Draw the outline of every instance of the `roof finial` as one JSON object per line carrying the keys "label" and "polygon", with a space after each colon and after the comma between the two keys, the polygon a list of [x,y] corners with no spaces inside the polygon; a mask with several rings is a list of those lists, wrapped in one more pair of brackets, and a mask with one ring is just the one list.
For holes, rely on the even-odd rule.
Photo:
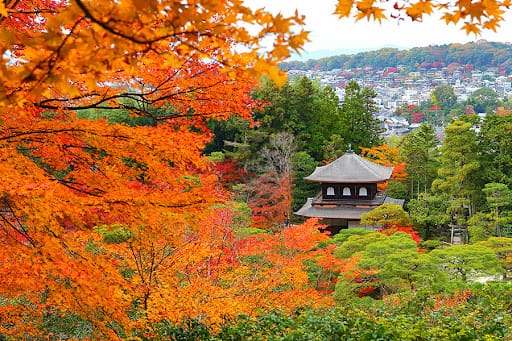
{"label": "roof finial", "polygon": [[346,152],[347,153],[354,153],[354,152],[351,147],[351,145],[349,142],[348,149]]}

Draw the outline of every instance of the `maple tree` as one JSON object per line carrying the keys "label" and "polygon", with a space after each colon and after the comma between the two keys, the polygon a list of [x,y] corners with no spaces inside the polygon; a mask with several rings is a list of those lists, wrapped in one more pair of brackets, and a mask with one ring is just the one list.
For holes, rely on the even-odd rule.
{"label": "maple tree", "polygon": [[419,233],[411,226],[405,226],[398,224],[396,224],[391,227],[386,229],[379,230],[381,232],[387,235],[391,235],[396,233],[399,232],[403,232],[409,234],[413,240],[414,241],[419,245],[421,243],[422,239],[419,235]]}
{"label": "maple tree", "polygon": [[293,135],[288,133],[282,132],[271,136],[269,147],[261,149],[262,167],[263,173],[254,179],[250,187],[253,194],[249,196],[248,204],[253,211],[254,221],[257,227],[277,230],[284,225],[289,217],[291,209],[292,199],[291,195],[293,186],[292,158],[295,150]]}
{"label": "maple tree", "polygon": [[317,264],[325,270],[333,270],[332,248],[321,248],[317,246],[330,240],[328,235],[322,232],[315,219],[310,219],[301,225],[291,226],[275,234],[265,234],[255,235],[241,241],[240,254],[245,261],[243,269],[251,269],[249,275],[244,278],[239,278],[252,293],[253,301],[260,307],[289,311],[300,306],[314,306],[318,307],[332,304],[332,297],[323,295],[317,288],[323,288],[323,284],[311,281],[308,274],[306,264],[312,262]]}
{"label": "maple tree", "polygon": [[291,204],[291,183],[289,178],[285,177],[280,177],[273,173],[261,175],[252,182],[250,187],[251,195],[248,204],[252,211],[254,223],[255,227],[273,231],[280,230],[289,216]]}
{"label": "maple tree", "polygon": [[[289,311],[304,304],[314,306],[324,302],[310,282],[303,261],[317,261],[329,268],[329,249],[315,249],[325,238],[314,221],[271,235],[261,235],[240,241],[231,230],[233,211],[216,206],[227,198],[202,151],[210,138],[205,119],[226,119],[234,115],[251,120],[251,110],[260,106],[249,94],[263,74],[279,84],[285,79],[277,64],[302,47],[308,34],[301,28],[305,19],[297,13],[289,17],[246,6],[241,0],[225,1],[130,0],[112,1],[82,0],[63,1],[43,0],[24,1],[0,0],[0,173],[1,208],[0,213],[0,333],[15,338],[52,337],[44,327],[45,318],[75,316],[91,323],[90,339],[118,339],[132,336],[131,331],[143,330],[150,339],[154,323],[164,320],[176,323],[186,317],[207,317],[210,324],[218,325],[224,317],[243,312],[256,315],[258,309],[281,308]],[[250,263],[253,258],[266,261]],[[148,120],[128,120],[142,117]]]}
{"label": "maple tree", "polygon": [[[236,311],[226,300],[206,300],[203,306],[200,296],[215,296],[219,275],[206,270],[229,240],[218,224],[215,239],[204,225],[214,215],[211,206],[226,199],[201,152],[210,136],[205,126],[205,118],[225,119],[233,115],[250,119],[252,109],[259,105],[249,95],[259,76],[266,74],[278,82],[284,79],[276,64],[304,44],[306,33],[298,27],[304,21],[300,15],[286,17],[248,8],[242,2],[124,1],[62,1],[40,0],[26,2],[0,0],[0,117],[1,223],[1,282],[0,333],[20,337],[45,336],[43,325],[45,316],[75,315],[91,323],[94,338],[118,339],[134,328],[146,328],[149,323],[164,317],[173,321],[208,310],[215,317],[218,305]],[[178,290],[181,276],[192,279],[184,290]],[[147,117],[146,121],[127,122],[130,117]],[[262,42],[269,39],[274,43],[270,49]],[[102,111],[100,116],[89,115],[93,109]],[[109,120],[124,115],[126,120]]]}
{"label": "maple tree", "polygon": [[381,165],[389,167],[393,167],[393,171],[391,179],[395,181],[404,181],[407,176],[406,168],[406,164],[403,160],[400,154],[400,148],[392,147],[387,144],[383,144],[383,145],[371,147],[371,148],[360,147],[361,151],[361,156],[370,159],[374,162]]}
{"label": "maple tree", "polygon": [[368,148],[361,147],[361,155],[366,158],[369,159],[378,164],[389,167],[393,167],[393,171],[390,180],[382,183],[378,183],[377,187],[379,191],[387,191],[389,195],[404,198],[405,186],[405,181],[407,178],[407,166],[400,154],[400,148],[392,147],[387,144],[384,144]]}

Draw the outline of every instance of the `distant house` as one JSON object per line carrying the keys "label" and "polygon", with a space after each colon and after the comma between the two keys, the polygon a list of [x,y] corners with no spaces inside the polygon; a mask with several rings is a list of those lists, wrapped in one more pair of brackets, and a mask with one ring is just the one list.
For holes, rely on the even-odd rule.
{"label": "distant house", "polygon": [[320,183],[321,192],[317,197],[308,199],[304,206],[293,214],[304,217],[315,217],[320,218],[320,223],[328,225],[330,229],[334,234],[345,228],[360,227],[361,214],[368,212],[385,203],[394,203],[403,205],[404,200],[388,197],[385,191],[379,191],[377,184],[389,181],[394,167],[388,167],[377,164],[357,155],[353,151],[348,151],[342,156],[326,166],[317,167],[313,173],[304,179],[308,181]]}

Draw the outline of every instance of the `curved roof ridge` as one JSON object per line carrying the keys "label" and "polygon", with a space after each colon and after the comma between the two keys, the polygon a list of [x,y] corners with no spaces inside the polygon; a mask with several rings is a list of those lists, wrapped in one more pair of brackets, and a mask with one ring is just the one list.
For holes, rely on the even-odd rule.
{"label": "curved roof ridge", "polygon": [[393,171],[393,167],[382,166],[364,158],[354,153],[345,153],[345,154],[328,165],[316,167],[315,171],[310,176],[303,178],[307,181],[320,182],[345,183],[366,183],[381,182],[389,180]]}
{"label": "curved roof ridge", "polygon": [[[373,162],[369,160],[359,156],[358,157],[356,160],[357,160],[360,162],[371,171],[377,174],[378,173],[383,172],[381,171],[387,172],[387,170],[391,167],[387,167]],[[393,169],[393,167],[392,166],[391,169],[391,173]],[[358,155],[354,154],[355,155],[357,156]]]}

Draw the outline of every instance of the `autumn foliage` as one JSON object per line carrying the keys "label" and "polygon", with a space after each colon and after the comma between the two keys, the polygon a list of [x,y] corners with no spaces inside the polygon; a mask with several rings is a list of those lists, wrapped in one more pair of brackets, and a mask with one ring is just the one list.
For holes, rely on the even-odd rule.
{"label": "autumn foliage", "polygon": [[422,240],[422,239],[419,235],[418,231],[414,230],[414,228],[410,226],[403,226],[399,224],[396,224],[392,226],[385,229],[380,230],[380,232],[385,234],[388,235],[392,235],[398,232],[403,232],[409,234],[414,241],[419,245]]}
{"label": "autumn foliage", "polygon": [[273,174],[264,174],[256,179],[251,185],[251,189],[253,193],[249,201],[249,205],[252,210],[253,218],[255,227],[270,230],[279,230],[284,226],[286,221],[289,217],[292,199],[291,195],[292,185],[290,179],[286,177],[280,177]]}
{"label": "autumn foliage", "polygon": [[[95,338],[117,339],[130,330],[147,328],[152,322],[165,319],[176,322],[187,316],[207,315],[215,318],[239,311],[242,303],[254,309],[260,305],[246,293],[258,292],[240,285],[243,273],[236,254],[236,238],[224,223],[230,219],[213,209],[227,197],[218,189],[218,179],[201,153],[210,137],[205,125],[207,118],[224,119],[234,115],[250,119],[252,109],[259,105],[249,96],[259,76],[266,74],[278,82],[284,77],[275,64],[303,45],[306,34],[302,30],[290,31],[304,20],[298,15],[286,17],[248,8],[240,2],[126,1],[0,1],[0,116],[1,217],[0,280],[0,333],[20,337],[46,334],[42,327],[44,316],[76,316],[92,323]],[[267,37],[274,42],[272,49],[263,51],[259,42]],[[252,25],[250,31],[242,22]]]}
{"label": "autumn foliage", "polygon": [[[154,336],[153,326],[160,321],[179,323],[186,318],[202,318],[214,327],[237,314],[255,315],[268,308],[291,311],[302,305],[316,306],[333,303],[317,289],[328,287],[333,276],[311,278],[313,267],[333,273],[342,266],[332,257],[332,247],[317,247],[328,239],[314,220],[271,234],[259,234],[243,240],[233,227],[234,213],[224,204],[228,198],[221,175],[226,171],[201,155],[211,136],[205,124],[209,118],[226,119],[234,115],[251,120],[252,110],[260,105],[250,94],[263,74],[280,84],[285,77],[276,65],[301,48],[307,38],[302,15],[285,16],[247,7],[242,1],[119,0],[24,1],[0,0],[0,221],[0,334],[18,339],[51,338],[44,326],[48,319],[73,316],[90,324],[90,339],[123,339],[141,331],[147,339]],[[290,206],[290,178],[275,183],[283,192],[275,191],[261,207],[269,206],[271,220],[283,220],[282,214]],[[497,2],[495,11],[504,6]]]}
{"label": "autumn foliage", "polygon": [[461,0],[450,2],[431,0],[404,1],[406,2],[396,1],[389,2],[385,1],[365,0],[339,0],[337,4],[335,13],[341,18],[353,16],[358,20],[364,19],[381,21],[389,18],[399,20],[404,20],[408,18],[414,21],[421,22],[424,18],[437,12],[441,14],[441,19],[446,24],[460,25],[463,30],[468,34],[478,34],[483,30],[489,30],[496,31],[504,20],[503,14],[510,8],[510,1],[506,0],[502,1],[497,0],[476,2]]}
{"label": "autumn foliage", "polygon": [[[401,158],[399,154],[399,149],[395,147],[392,147],[386,144],[381,145],[370,148],[361,147],[361,155],[364,157],[369,159],[378,164],[389,167],[393,167],[393,171],[392,173],[391,180],[400,182],[405,181],[407,175],[406,168],[406,164]],[[383,190],[387,188],[388,182],[378,184],[379,190]]]}

